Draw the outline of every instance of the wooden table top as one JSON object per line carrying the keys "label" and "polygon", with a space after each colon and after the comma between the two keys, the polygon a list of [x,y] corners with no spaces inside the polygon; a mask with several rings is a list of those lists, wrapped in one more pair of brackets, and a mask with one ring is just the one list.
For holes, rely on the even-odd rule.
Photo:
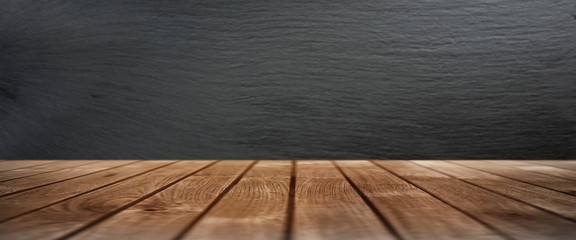
{"label": "wooden table top", "polygon": [[229,239],[429,239],[576,239],[576,161],[299,161],[139,161],[127,160],[117,161],[71,160],[49,161],[6,161],[0,161],[0,239]]}

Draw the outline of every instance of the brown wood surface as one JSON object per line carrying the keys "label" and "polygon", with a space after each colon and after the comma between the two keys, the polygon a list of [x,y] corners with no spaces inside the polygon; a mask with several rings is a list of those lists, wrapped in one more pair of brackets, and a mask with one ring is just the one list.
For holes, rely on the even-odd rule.
{"label": "brown wood surface", "polygon": [[534,206],[536,206],[572,220],[576,222],[576,197],[537,186],[516,181],[506,178],[457,165],[444,161],[414,161],[419,164],[425,166],[475,185],[518,200]]}
{"label": "brown wood surface", "polygon": [[58,162],[54,160],[27,160],[25,161],[4,161],[0,162],[0,172],[10,171],[10,170],[27,168],[28,167],[46,165],[48,164]]}
{"label": "brown wood surface", "polygon": [[576,161],[558,160],[547,160],[549,161],[543,160],[531,160],[527,162],[529,162],[535,164],[543,165],[546,166],[550,166],[568,170],[576,171]]}
{"label": "brown wood surface", "polygon": [[484,161],[449,161],[451,162],[460,165],[491,173],[497,175],[508,178],[543,187],[562,192],[576,196],[576,185],[574,182],[561,178],[557,177],[524,170],[517,168],[492,163]]}
{"label": "brown wood surface", "polygon": [[37,165],[18,169],[16,169],[0,172],[0,182],[5,181],[33,176],[39,175],[43,174],[73,167],[77,166],[94,164],[100,161],[87,160],[82,161],[61,161],[48,164]]}
{"label": "brown wood surface", "polygon": [[[166,162],[156,161],[146,161],[111,169],[82,177],[37,188],[0,198],[0,222],[29,212],[63,200],[77,196],[105,185],[113,183],[142,172],[151,170],[166,164]],[[124,164],[123,160],[116,162],[108,163],[112,165]]]}
{"label": "brown wood surface", "polygon": [[378,161],[379,165],[391,171],[455,207],[484,223],[505,236],[517,239],[567,239],[576,238],[576,230],[568,231],[566,229],[576,229],[576,223],[572,222],[531,206],[475,186],[414,163],[404,161],[400,162],[396,161]]}
{"label": "brown wood surface", "polygon": [[565,179],[576,181],[576,171],[568,170],[556,167],[550,166],[541,165],[527,161],[505,161],[501,160],[499,161],[488,161],[489,163],[499,165],[511,166],[520,169],[546,175],[554,176]]}
{"label": "brown wood surface", "polygon": [[190,225],[236,178],[254,162],[252,161],[227,161],[218,163],[182,180],[170,187],[121,212],[72,238],[76,239],[149,239],[172,239],[184,233]]}
{"label": "brown wood surface", "polygon": [[576,239],[576,182],[573,174],[576,161],[68,161],[60,160],[36,161],[0,161],[0,240],[37,239],[255,239],[395,239],[399,240],[456,239]]}
{"label": "brown wood surface", "polygon": [[394,236],[346,180],[342,174],[328,161],[297,161],[296,184],[293,233],[294,239],[394,239]]}
{"label": "brown wood surface", "polygon": [[[248,240],[253,239],[271,240],[284,238],[288,210],[291,164],[287,161],[260,161],[210,210],[184,237],[184,239],[244,239]],[[244,196],[252,196],[247,198]]]}
{"label": "brown wood surface", "polygon": [[[57,238],[62,237],[83,227],[88,226],[103,216],[111,212],[129,204],[169,184],[206,165],[208,162],[186,162],[182,161],[171,165],[166,165],[161,168],[101,189],[61,202],[26,215],[6,222],[0,225],[0,232],[10,230],[6,237],[13,239],[26,239]],[[150,184],[141,184],[149,180]],[[36,231],[28,231],[33,227]]]}
{"label": "brown wood surface", "polygon": [[[10,195],[30,189],[36,188],[41,186],[42,187],[52,184],[90,175],[96,173],[128,164],[135,163],[135,161],[104,161],[89,165],[82,165],[55,171],[39,175],[30,176],[22,178],[18,178],[4,182],[0,188],[0,197]],[[72,163],[77,161],[73,161]]]}
{"label": "brown wood surface", "polygon": [[473,219],[420,189],[387,171],[381,168],[376,167],[369,161],[339,161],[337,164],[343,171],[368,198],[400,234],[407,239],[429,239],[430,235],[441,236],[437,239],[503,239],[499,235]]}

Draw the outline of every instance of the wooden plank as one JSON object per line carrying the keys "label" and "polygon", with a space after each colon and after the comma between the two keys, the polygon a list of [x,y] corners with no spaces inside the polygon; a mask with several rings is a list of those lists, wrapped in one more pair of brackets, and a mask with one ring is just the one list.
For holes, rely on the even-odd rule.
{"label": "wooden plank", "polygon": [[31,189],[65,181],[69,181],[72,179],[100,172],[112,168],[136,162],[134,161],[104,161],[91,165],[78,166],[57,171],[40,175],[32,176],[25,178],[16,179],[3,182],[0,183],[0,197],[2,197]]}
{"label": "wooden plank", "polygon": [[528,162],[541,165],[554,167],[563,169],[567,170],[576,171],[576,161],[572,160],[532,160],[528,161]]}
{"label": "wooden plank", "polygon": [[296,171],[296,183],[293,230],[292,235],[293,239],[395,239],[394,235],[364,201],[336,168],[328,161],[298,161]]}
{"label": "wooden plank", "polygon": [[513,198],[533,205],[572,220],[576,222],[576,197],[571,196],[544,188],[532,185],[491,174],[468,168],[443,161],[413,161],[419,164],[431,168],[435,170],[470,183]]}
{"label": "wooden plank", "polygon": [[173,239],[183,231],[205,211],[208,206],[245,170],[249,168],[254,161],[222,161],[191,176],[156,194],[135,205],[128,208],[90,228],[86,229],[70,239],[100,239],[104,240],[111,239]]}
{"label": "wooden plank", "polygon": [[250,170],[229,193],[224,196],[182,239],[264,239],[284,239],[287,216],[291,169],[291,163],[287,161],[261,161]]}
{"label": "wooden plank", "polygon": [[68,234],[91,224],[95,221],[112,213],[133,202],[145,197],[150,194],[154,194],[157,190],[181,180],[182,178],[207,165],[211,161],[182,161],[121,182],[117,184],[74,198],[68,200],[0,224],[0,232],[2,232],[2,236],[8,239],[54,239],[64,237]]}
{"label": "wooden plank", "polygon": [[19,160],[10,160],[8,161],[4,161],[0,162],[0,172],[23,168],[34,166],[38,166],[53,163],[58,161],[56,160],[25,160],[27,161]]}
{"label": "wooden plank", "polygon": [[[142,161],[136,163],[127,165],[80,177],[72,180],[61,182],[0,198],[0,222],[38,209],[57,202],[62,201],[125,179],[130,177],[165,165],[171,163],[171,161]],[[128,163],[132,161],[119,161],[117,164]],[[114,164],[111,160],[109,164]]]}
{"label": "wooden plank", "polygon": [[576,181],[576,171],[573,171],[555,167],[536,164],[529,161],[513,161],[500,160],[496,161],[487,161],[492,164],[508,166],[516,168],[527,171],[548,175],[557,177],[573,181]]}
{"label": "wooden plank", "polygon": [[85,160],[81,161],[75,160],[76,161],[69,160],[71,161],[61,161],[48,164],[39,165],[22,168],[5,171],[0,173],[0,182],[21,178],[38,175],[51,172],[69,168],[76,166],[94,164],[100,161],[89,160]]}
{"label": "wooden plank", "polygon": [[556,177],[541,174],[523,170],[516,168],[492,164],[486,161],[449,161],[456,164],[491,173],[500,176],[547,188],[553,190],[576,196],[576,183]]}
{"label": "wooden plank", "polygon": [[441,199],[451,205],[467,213],[479,221],[491,226],[502,234],[517,239],[576,239],[576,223],[572,222],[531,206],[483,189],[413,163],[392,161],[378,161],[379,165],[397,174],[403,178]]}
{"label": "wooden plank", "polygon": [[402,179],[379,167],[367,161],[337,161],[336,163],[350,180],[361,190],[404,239],[505,239],[480,223],[422,190],[408,183]]}

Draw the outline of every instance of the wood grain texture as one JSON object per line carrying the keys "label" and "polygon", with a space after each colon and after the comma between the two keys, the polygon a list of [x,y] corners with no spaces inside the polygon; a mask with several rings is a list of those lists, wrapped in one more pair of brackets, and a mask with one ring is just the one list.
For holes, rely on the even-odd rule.
{"label": "wood grain texture", "polygon": [[183,238],[188,240],[195,239],[260,239],[264,240],[283,239],[286,225],[291,168],[291,163],[287,161],[260,161],[210,210]]}
{"label": "wood grain texture", "polygon": [[137,162],[135,161],[106,161],[93,164],[94,165],[85,165],[68,168],[40,175],[37,175],[24,178],[20,178],[3,182],[0,187],[0,197],[12,194],[41,186],[47,186],[47,185],[89,175],[120,166]]}
{"label": "wood grain texture", "polygon": [[419,164],[433,169],[470,183],[533,205],[570,219],[576,222],[576,197],[561,193],[537,186],[505,178],[495,175],[464,167],[443,161],[413,161]]}
{"label": "wood grain texture", "polygon": [[[10,239],[41,239],[39,238],[52,239],[62,237],[78,229],[91,224],[99,218],[105,216],[111,212],[143,197],[183,177],[208,164],[209,162],[203,161],[193,162],[180,162],[160,168],[142,175],[123,181],[119,183],[42,209],[18,218],[0,224],[0,232],[10,229],[10,234],[4,235]],[[146,181],[150,181],[150,184],[141,184]],[[30,228],[34,228],[34,231],[29,231]]]}
{"label": "wood grain texture", "polygon": [[549,166],[564,169],[569,170],[576,171],[576,161],[562,160],[529,160],[531,161],[526,161],[528,162],[545,166]]}
{"label": "wood grain texture", "polygon": [[0,191],[6,192],[0,199],[0,240],[37,239],[174,239],[284,239],[289,240],[312,239],[394,239],[402,240],[455,239],[576,239],[576,197],[569,192],[574,183],[571,167],[576,161],[465,161],[213,161],[5,161],[10,170],[0,171]]}
{"label": "wood grain texture", "polygon": [[[168,164],[170,162],[164,161],[144,161],[107,170],[67,181],[49,185],[42,187],[0,198],[0,222],[4,221],[8,219],[48,205],[98,188],[105,185],[120,181],[128,177]],[[130,161],[119,161],[115,163],[111,161],[110,165],[117,165],[132,162]]]}
{"label": "wood grain texture", "polygon": [[149,239],[153,240],[172,239],[177,236],[209,206],[223,190],[254,161],[222,161],[187,178],[131,207],[72,237],[72,239]]}
{"label": "wood grain texture", "polygon": [[293,239],[394,239],[393,234],[385,226],[376,215],[334,166],[328,161],[298,161],[296,175],[295,209],[294,216]]}
{"label": "wood grain texture", "polygon": [[44,165],[52,163],[57,162],[56,160],[30,160],[22,161],[12,160],[8,160],[6,161],[1,161],[0,164],[0,172],[3,172],[16,169],[20,169],[29,167],[33,166],[37,166]]}
{"label": "wood grain texture", "polygon": [[497,161],[489,161],[490,164],[498,165],[502,165],[514,167],[523,170],[542,174],[559,177],[560,178],[567,179],[572,181],[576,181],[576,171],[568,170],[560,168],[555,167],[536,164],[529,161],[510,161],[501,160]]}
{"label": "wood grain texture", "polygon": [[500,165],[492,164],[486,161],[449,161],[451,162],[460,165],[491,173],[497,175],[531,184],[562,192],[576,196],[576,184],[561,178],[537,173],[516,168]]}
{"label": "wood grain texture", "polygon": [[398,177],[368,161],[338,161],[337,163],[344,172],[370,200],[400,234],[405,239],[504,239],[483,225],[466,215],[441,201],[422,190],[410,184]]}
{"label": "wood grain texture", "polygon": [[11,170],[2,172],[0,172],[0,182],[10,180],[27,177],[30,176],[34,176],[50,172],[56,171],[73,167],[77,166],[93,164],[97,163],[100,161],[86,160],[83,161],[79,160],[73,161],[63,161],[55,162],[48,164],[37,165],[33,166],[16,169]]}
{"label": "wood grain texture", "polygon": [[557,240],[558,239],[576,239],[576,224],[572,222],[536,208],[492,192],[485,190],[416,164],[408,162],[400,162],[396,161],[388,162],[378,161],[379,165],[399,175],[453,206],[464,211],[478,220],[485,223],[506,236],[517,239],[532,239],[536,240],[545,239]]}

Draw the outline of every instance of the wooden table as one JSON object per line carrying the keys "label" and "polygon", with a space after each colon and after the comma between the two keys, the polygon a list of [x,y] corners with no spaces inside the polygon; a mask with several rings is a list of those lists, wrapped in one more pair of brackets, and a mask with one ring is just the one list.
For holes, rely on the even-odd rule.
{"label": "wooden table", "polygon": [[0,161],[0,239],[257,239],[540,239],[576,239],[576,161],[126,161],[63,161]]}

